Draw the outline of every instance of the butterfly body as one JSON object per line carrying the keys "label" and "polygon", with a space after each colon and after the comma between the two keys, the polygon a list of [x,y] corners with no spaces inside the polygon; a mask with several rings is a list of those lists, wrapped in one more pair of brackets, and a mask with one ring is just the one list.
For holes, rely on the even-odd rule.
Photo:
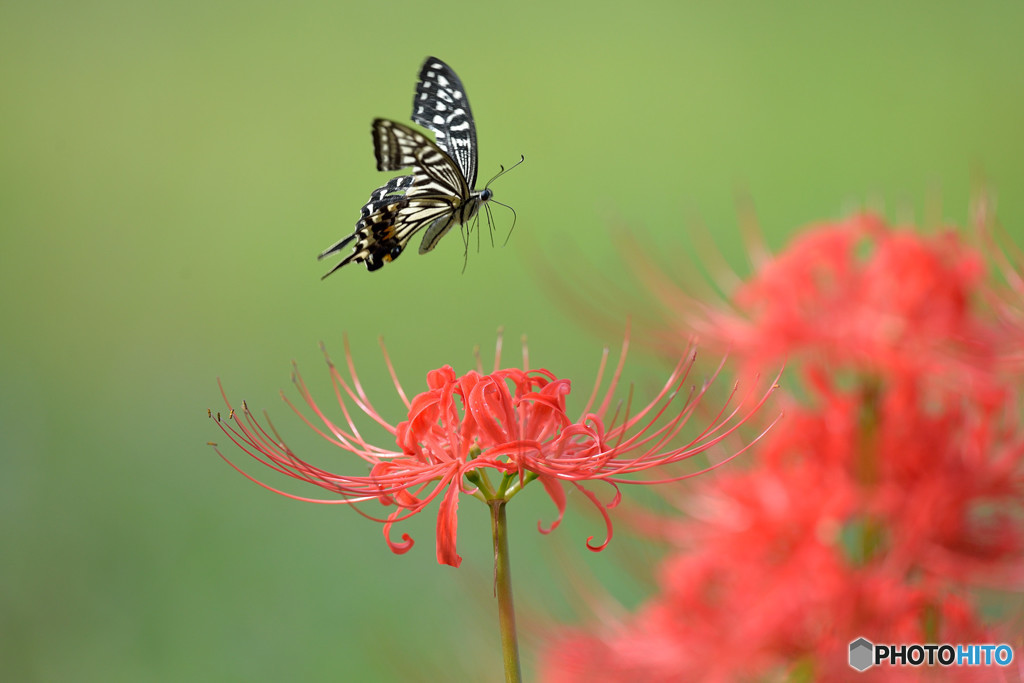
{"label": "butterfly body", "polygon": [[430,57],[422,65],[414,99],[412,120],[435,133],[436,142],[409,126],[387,119],[374,119],[372,130],[378,171],[397,171],[411,168],[413,173],[393,178],[372,193],[362,210],[354,232],[319,254],[321,259],[352,245],[353,250],[324,277],[352,262],[363,262],[370,271],[376,270],[399,256],[416,233],[424,231],[418,253],[428,253],[453,226],[467,224],[494,195],[490,189],[475,190],[477,159],[475,127],[468,101],[460,80],[443,61]]}

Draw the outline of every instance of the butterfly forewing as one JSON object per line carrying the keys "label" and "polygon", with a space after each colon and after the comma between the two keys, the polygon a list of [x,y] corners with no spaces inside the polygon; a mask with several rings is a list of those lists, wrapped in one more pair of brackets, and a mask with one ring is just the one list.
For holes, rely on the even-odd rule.
{"label": "butterfly forewing", "polygon": [[475,187],[477,172],[477,151],[475,125],[467,95],[460,79],[446,63],[434,57],[428,57],[421,68],[413,105],[412,121],[435,132],[437,146],[455,160],[471,190]]}
{"label": "butterfly forewing", "polygon": [[379,170],[398,170],[410,167],[414,168],[412,185],[406,190],[407,196],[426,194],[457,195],[464,200],[468,198],[471,190],[458,168],[450,157],[425,136],[405,125],[386,119],[376,119],[373,124],[375,148]]}
{"label": "butterfly forewing", "polygon": [[418,151],[418,162],[416,168],[421,172],[414,175],[414,179],[408,195],[430,194],[455,195],[462,201],[469,201],[471,194],[470,189],[459,170],[448,156],[436,148],[431,147]]}
{"label": "butterfly forewing", "polygon": [[434,145],[429,139],[409,127],[387,119],[378,118],[373,121],[372,128],[373,139],[378,171],[393,171],[413,167],[417,162],[417,152],[421,147]]}

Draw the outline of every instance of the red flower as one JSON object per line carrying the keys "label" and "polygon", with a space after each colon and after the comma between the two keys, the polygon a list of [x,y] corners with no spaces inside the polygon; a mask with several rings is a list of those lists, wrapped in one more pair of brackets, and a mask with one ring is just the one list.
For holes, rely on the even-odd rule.
{"label": "red flower", "polygon": [[[968,602],[931,584],[910,585],[879,568],[850,569],[825,548],[817,547],[790,563],[784,555],[767,564],[753,565],[717,560],[708,553],[676,556],[666,563],[661,593],[626,621],[606,623],[597,632],[566,631],[549,644],[540,663],[541,680],[551,683],[634,681],[665,683],[682,681],[849,680],[848,643],[863,635],[876,642],[898,643],[959,642],[999,642],[999,636],[984,627]],[[921,680],[921,671],[910,667],[876,672],[886,680]],[[921,614],[930,615],[936,625],[931,628]],[[970,681],[977,671],[950,671],[965,674]]]}
{"label": "red flower", "polygon": [[969,313],[970,293],[983,277],[983,261],[950,232],[927,238],[909,230],[892,230],[878,217],[866,213],[838,224],[816,226],[801,236],[780,256],[761,271],[737,292],[736,303],[748,317],[747,322],[734,321],[724,336],[744,349],[741,355],[782,356],[806,352],[837,365],[899,375],[956,374],[959,380],[977,379],[976,363],[989,355],[988,336]]}
{"label": "red flower", "polygon": [[[860,488],[840,469],[804,457],[747,471],[729,470],[701,485],[701,493],[689,503],[690,519],[677,520],[673,537],[678,549],[659,567],[659,592],[633,615],[583,630],[563,631],[546,648],[540,669],[546,682],[630,681],[845,680],[848,676],[847,649],[851,641],[862,635],[875,642],[999,642],[998,635],[986,628],[969,602],[942,582],[925,577],[908,578],[906,565],[898,558],[877,558],[864,564],[851,559],[843,544],[847,524],[862,502]],[[789,417],[778,427],[797,437],[805,427],[821,436],[820,426]],[[907,680],[917,680],[917,670],[906,673]],[[891,671],[892,680],[899,680],[900,671]]]}
{"label": "red flower", "polygon": [[873,395],[818,385],[817,406],[809,408],[790,403],[785,421],[764,441],[753,476],[814,477],[805,488],[829,492],[830,518],[846,525],[869,523],[872,543],[867,555],[884,556],[891,567],[902,567],[905,574],[923,575],[961,585],[988,585],[1017,590],[1024,585],[1024,440],[1012,408],[998,412],[981,409],[957,396],[929,394],[927,400],[920,388],[907,383]]}
{"label": "red flower", "polygon": [[[375,409],[360,383],[346,344],[349,380],[327,359],[343,421],[339,425],[319,407],[296,370],[293,381],[321,427],[288,402],[309,426],[332,444],[362,459],[371,469],[367,475],[337,475],[299,458],[271,428],[267,432],[243,402],[241,412],[230,409],[227,421],[217,420],[224,433],[248,454],[277,472],[325,489],[342,497],[326,500],[301,497],[261,483],[229,461],[234,468],[263,487],[296,499],[327,503],[354,504],[375,500],[394,509],[383,519],[360,513],[384,523],[385,540],[395,553],[405,553],[414,543],[406,533],[398,543],[390,538],[391,526],[420,512],[436,498],[440,498],[437,526],[437,561],[457,567],[462,561],[456,550],[458,496],[463,493],[484,500],[509,499],[534,479],[539,479],[559,511],[557,520],[541,532],[550,533],[560,522],[565,506],[565,484],[575,486],[594,504],[606,520],[606,539],[598,545],[586,544],[592,550],[602,550],[612,538],[612,526],[607,511],[619,502],[619,483],[658,483],[634,481],[627,475],[684,460],[715,446],[730,435],[750,414],[725,407],[695,439],[679,446],[679,436],[709,385],[687,392],[682,389],[695,355],[691,353],[681,360],[650,403],[634,414],[628,404],[608,415],[626,356],[626,344],[603,397],[598,397],[608,355],[605,350],[591,396],[577,419],[568,416],[565,401],[572,385],[545,369],[527,370],[524,346],[524,368],[500,369],[500,339],[493,372],[471,371],[459,377],[449,365],[427,373],[427,390],[408,401],[385,351],[385,358],[397,392],[408,408],[407,419],[393,426]],[[393,435],[397,449],[378,447],[365,440],[354,422],[350,402]],[[588,485],[599,480],[610,484],[615,494],[610,502],[603,504]],[[501,474],[500,484],[492,487],[487,471]],[[669,482],[695,475],[690,474],[662,479]]]}
{"label": "red flower", "polygon": [[675,313],[673,337],[686,338],[696,329],[703,341],[725,348],[747,368],[755,370],[802,361],[818,366],[881,374],[891,378],[928,375],[962,391],[978,394],[992,391],[990,368],[996,359],[996,340],[992,326],[982,325],[971,310],[972,298],[978,295],[984,272],[983,258],[950,231],[925,237],[908,228],[892,228],[876,215],[860,214],[840,222],[812,225],[776,257],[766,259],[760,270],[733,292],[728,310],[694,300],[651,269],[649,262],[637,257],[635,268],[654,294]]}
{"label": "red flower", "polygon": [[[979,257],[950,234],[928,237],[888,229],[877,217],[864,216],[811,230],[739,288],[730,313],[699,306],[706,336],[728,345],[739,362],[754,369],[784,359],[807,379],[801,399],[783,394],[787,416],[760,445],[747,472],[731,469],[699,483],[698,494],[680,504],[691,514],[651,525],[675,547],[660,569],[658,594],[631,618],[569,633],[549,647],[542,670],[550,681],[648,680],[844,680],[849,677],[845,648],[860,635],[876,642],[999,642],[998,628],[984,625],[970,590],[980,585],[1018,592],[1024,583],[1024,436],[1019,425],[1018,385],[1001,375],[1000,348],[1020,340],[1005,333],[1012,319],[1002,307],[1004,327],[976,303],[987,291]],[[921,672],[906,669],[885,671],[886,677],[917,679]],[[977,670],[944,670],[943,675],[973,677]]]}

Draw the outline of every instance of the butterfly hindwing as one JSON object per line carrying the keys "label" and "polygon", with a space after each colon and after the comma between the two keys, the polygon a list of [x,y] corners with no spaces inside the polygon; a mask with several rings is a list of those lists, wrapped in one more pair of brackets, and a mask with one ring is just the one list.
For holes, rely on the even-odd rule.
{"label": "butterfly hindwing", "polygon": [[376,211],[383,206],[393,202],[397,198],[403,196],[413,182],[413,175],[406,175],[404,176],[397,176],[388,181],[385,185],[379,188],[372,193],[369,200],[361,209],[361,217],[365,217]]}
{"label": "butterfly hindwing", "polygon": [[[349,244],[359,239],[361,243],[368,240],[366,236],[362,234],[366,229],[366,218],[395,203],[404,197],[405,191],[412,185],[413,175],[393,177],[383,186],[374,191],[365,205],[361,208],[360,219],[357,223],[355,232],[339,241],[325,250],[318,256],[318,260],[340,251]],[[355,260],[356,254],[352,254],[336,266],[327,275]],[[362,251],[358,247],[357,252]]]}
{"label": "butterfly hindwing", "polygon": [[[377,210],[361,219],[357,224],[355,232],[322,253],[321,258],[340,250],[353,242],[353,251],[323,277],[327,276],[351,262],[365,262],[367,269],[371,271],[376,270],[399,256],[413,236],[425,227],[437,225],[450,224],[455,218],[451,200],[438,197],[404,197],[390,203],[379,206]],[[422,245],[419,251],[424,252]]]}

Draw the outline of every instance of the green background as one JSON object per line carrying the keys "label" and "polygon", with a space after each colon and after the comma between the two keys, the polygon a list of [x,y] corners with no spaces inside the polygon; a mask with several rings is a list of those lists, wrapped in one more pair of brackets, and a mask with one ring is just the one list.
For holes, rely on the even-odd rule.
{"label": "green background", "polygon": [[[11,681],[500,680],[486,510],[471,498],[462,502],[458,571],[434,561],[433,509],[405,527],[419,542],[407,556],[390,554],[377,526],[344,509],[293,502],[251,485],[220,461],[206,441],[226,442],[205,411],[221,407],[215,379],[221,377],[233,401],[267,410],[299,454],[318,453],[351,474],[360,468],[310,435],[278,399],[294,358],[326,404],[330,393],[317,345],[322,339],[339,359],[345,331],[368,389],[394,423],[402,418],[376,345],[383,334],[407,391],[419,390],[426,370],[447,363],[466,371],[477,343],[488,349],[503,324],[512,361],[519,334],[530,335],[531,361],[575,380],[576,408],[608,338],[585,331],[536,267],[595,264],[608,273],[622,272],[609,233],[614,224],[643,229],[652,250],[686,245],[686,231],[700,217],[724,252],[739,259],[736,194],[750,195],[770,243],[778,247],[801,226],[867,205],[928,224],[940,218],[963,225],[972,189],[982,180],[997,193],[1001,220],[1019,238],[1024,218],[1024,60],[1020,49],[1021,3],[599,2],[359,2],[324,3],[186,2],[7,2],[0,5],[0,319],[3,328],[0,409],[0,679]],[[428,53],[450,62],[465,82],[477,121],[482,179],[525,154],[526,163],[494,184],[497,198],[515,206],[519,221],[505,249],[509,213],[497,208],[496,247],[471,248],[465,275],[460,238],[449,236],[427,257],[411,252],[374,274],[354,265],[321,282],[316,253],[351,231],[358,209],[385,177],[375,172],[368,124],[377,115],[407,121],[418,67]],[[571,507],[572,524],[547,537],[534,530],[552,511],[538,487],[511,508],[513,557],[528,669],[549,610],[566,617],[573,574],[611,575],[647,550],[618,537],[602,555],[581,550],[601,522]],[[642,595],[623,572],[612,592],[633,603]],[[642,362],[626,378],[648,387]]]}

